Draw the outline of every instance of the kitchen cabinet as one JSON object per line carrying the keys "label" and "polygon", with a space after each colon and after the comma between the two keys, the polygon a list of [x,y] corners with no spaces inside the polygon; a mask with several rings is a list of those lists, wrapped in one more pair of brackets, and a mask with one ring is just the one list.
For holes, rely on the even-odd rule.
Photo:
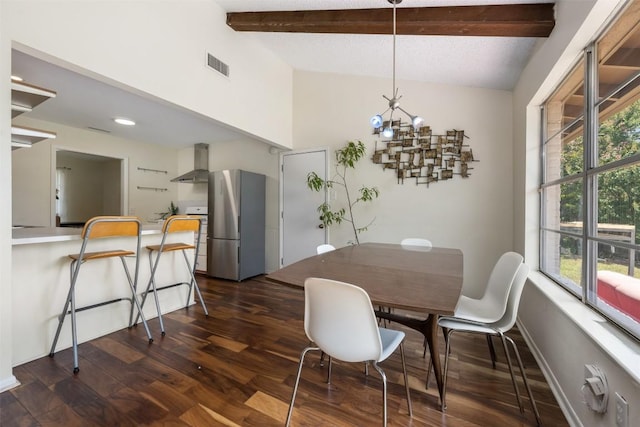
{"label": "kitchen cabinet", "polygon": [[[11,103],[12,119],[24,113],[28,113],[41,103],[56,96],[56,92],[23,82],[11,80]],[[12,149],[30,147],[36,143],[46,139],[55,138],[56,134],[53,132],[20,126],[12,125],[11,132]]]}

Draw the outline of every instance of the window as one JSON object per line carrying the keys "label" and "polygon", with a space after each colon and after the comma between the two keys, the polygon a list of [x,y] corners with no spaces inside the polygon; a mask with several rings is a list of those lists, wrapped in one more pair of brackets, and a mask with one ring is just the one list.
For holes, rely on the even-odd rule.
{"label": "window", "polygon": [[637,232],[640,226],[640,0],[634,0],[596,42],[586,47],[583,56],[543,106],[543,181],[541,187],[541,271],[607,317],[640,339],[640,237]]}

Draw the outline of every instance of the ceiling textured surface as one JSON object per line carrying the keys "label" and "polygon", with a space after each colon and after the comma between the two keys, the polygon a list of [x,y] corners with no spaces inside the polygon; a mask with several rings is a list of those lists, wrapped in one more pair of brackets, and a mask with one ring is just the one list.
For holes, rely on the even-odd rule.
{"label": "ceiling textured surface", "polygon": [[[226,141],[242,138],[243,134],[213,120],[164,102],[103,83],[14,50],[12,54],[12,73],[20,75],[27,82],[56,91],[57,97],[38,106],[29,117],[85,129],[94,128],[107,131],[114,136],[181,148],[200,142]],[[522,37],[435,36],[410,36],[398,35],[396,42],[396,79],[502,90],[512,90],[538,41],[545,39]],[[243,36],[253,38],[297,70],[388,78],[392,77],[392,39],[391,35],[281,33],[243,32]],[[392,5],[386,0],[214,0],[225,12],[244,12],[387,8],[392,21]],[[405,0],[397,7],[465,6],[540,3],[554,3],[552,0]],[[116,125],[112,120],[116,115],[134,117],[138,124],[132,128]]]}

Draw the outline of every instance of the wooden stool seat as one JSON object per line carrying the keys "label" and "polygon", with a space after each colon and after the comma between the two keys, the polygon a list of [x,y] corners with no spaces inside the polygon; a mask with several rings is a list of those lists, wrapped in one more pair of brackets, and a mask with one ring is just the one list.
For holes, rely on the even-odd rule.
{"label": "wooden stool seat", "polygon": [[[103,251],[87,253],[84,254],[83,259],[85,261],[96,259],[100,259],[105,258],[127,256],[132,256],[136,254],[134,251],[120,250],[112,250],[108,251]],[[67,256],[74,260],[79,260],[81,255],[82,254],[73,254]]]}
{"label": "wooden stool seat", "polygon": [[184,243],[169,243],[171,244],[166,244],[162,247],[159,245],[150,245],[145,247],[151,251],[164,252],[168,252],[172,251],[181,250],[195,249],[195,245]]}

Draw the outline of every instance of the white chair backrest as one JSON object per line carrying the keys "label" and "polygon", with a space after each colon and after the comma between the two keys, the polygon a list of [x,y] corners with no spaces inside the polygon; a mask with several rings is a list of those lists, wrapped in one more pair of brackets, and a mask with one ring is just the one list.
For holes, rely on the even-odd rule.
{"label": "white chair backrest", "polygon": [[347,362],[357,362],[373,360],[378,361],[382,352],[382,345],[379,331],[374,311],[368,294],[361,288],[351,284],[322,278],[308,278],[305,282],[305,309],[304,326],[307,337],[329,356]]}
{"label": "white chair backrest", "polygon": [[504,333],[510,330],[514,325],[516,321],[519,305],[524,287],[526,285],[529,268],[524,262],[518,269],[511,288],[508,299],[505,313],[502,318],[502,319],[490,326]]}
{"label": "white chair backrest", "polygon": [[515,252],[507,252],[501,256],[495,265],[492,271],[484,291],[484,295],[478,299],[470,298],[466,296],[462,295],[459,300],[455,312],[455,316],[461,318],[486,323],[494,323],[501,319],[505,313],[510,290],[519,267],[523,261],[523,257]]}
{"label": "white chair backrest", "polygon": [[523,262],[523,258],[520,254],[513,252],[505,252],[499,259],[495,265],[488,280],[482,300],[486,300],[488,304],[494,305],[497,307],[502,307],[502,311],[496,313],[496,319],[501,318],[504,312],[511,287],[519,267]]}
{"label": "white chair backrest", "polygon": [[523,258],[520,254],[513,252],[506,252],[499,258],[494,267],[488,280],[482,299],[487,298],[495,298],[500,299],[506,303],[510,287],[516,274],[518,269],[523,262]]}
{"label": "white chair backrest", "polygon": [[401,245],[406,246],[413,246],[428,247],[432,247],[432,245],[431,241],[426,239],[420,238],[406,238],[401,241]]}
{"label": "white chair backrest", "polygon": [[324,244],[317,246],[317,254],[320,254],[335,250],[335,248],[333,245],[329,244]]}

